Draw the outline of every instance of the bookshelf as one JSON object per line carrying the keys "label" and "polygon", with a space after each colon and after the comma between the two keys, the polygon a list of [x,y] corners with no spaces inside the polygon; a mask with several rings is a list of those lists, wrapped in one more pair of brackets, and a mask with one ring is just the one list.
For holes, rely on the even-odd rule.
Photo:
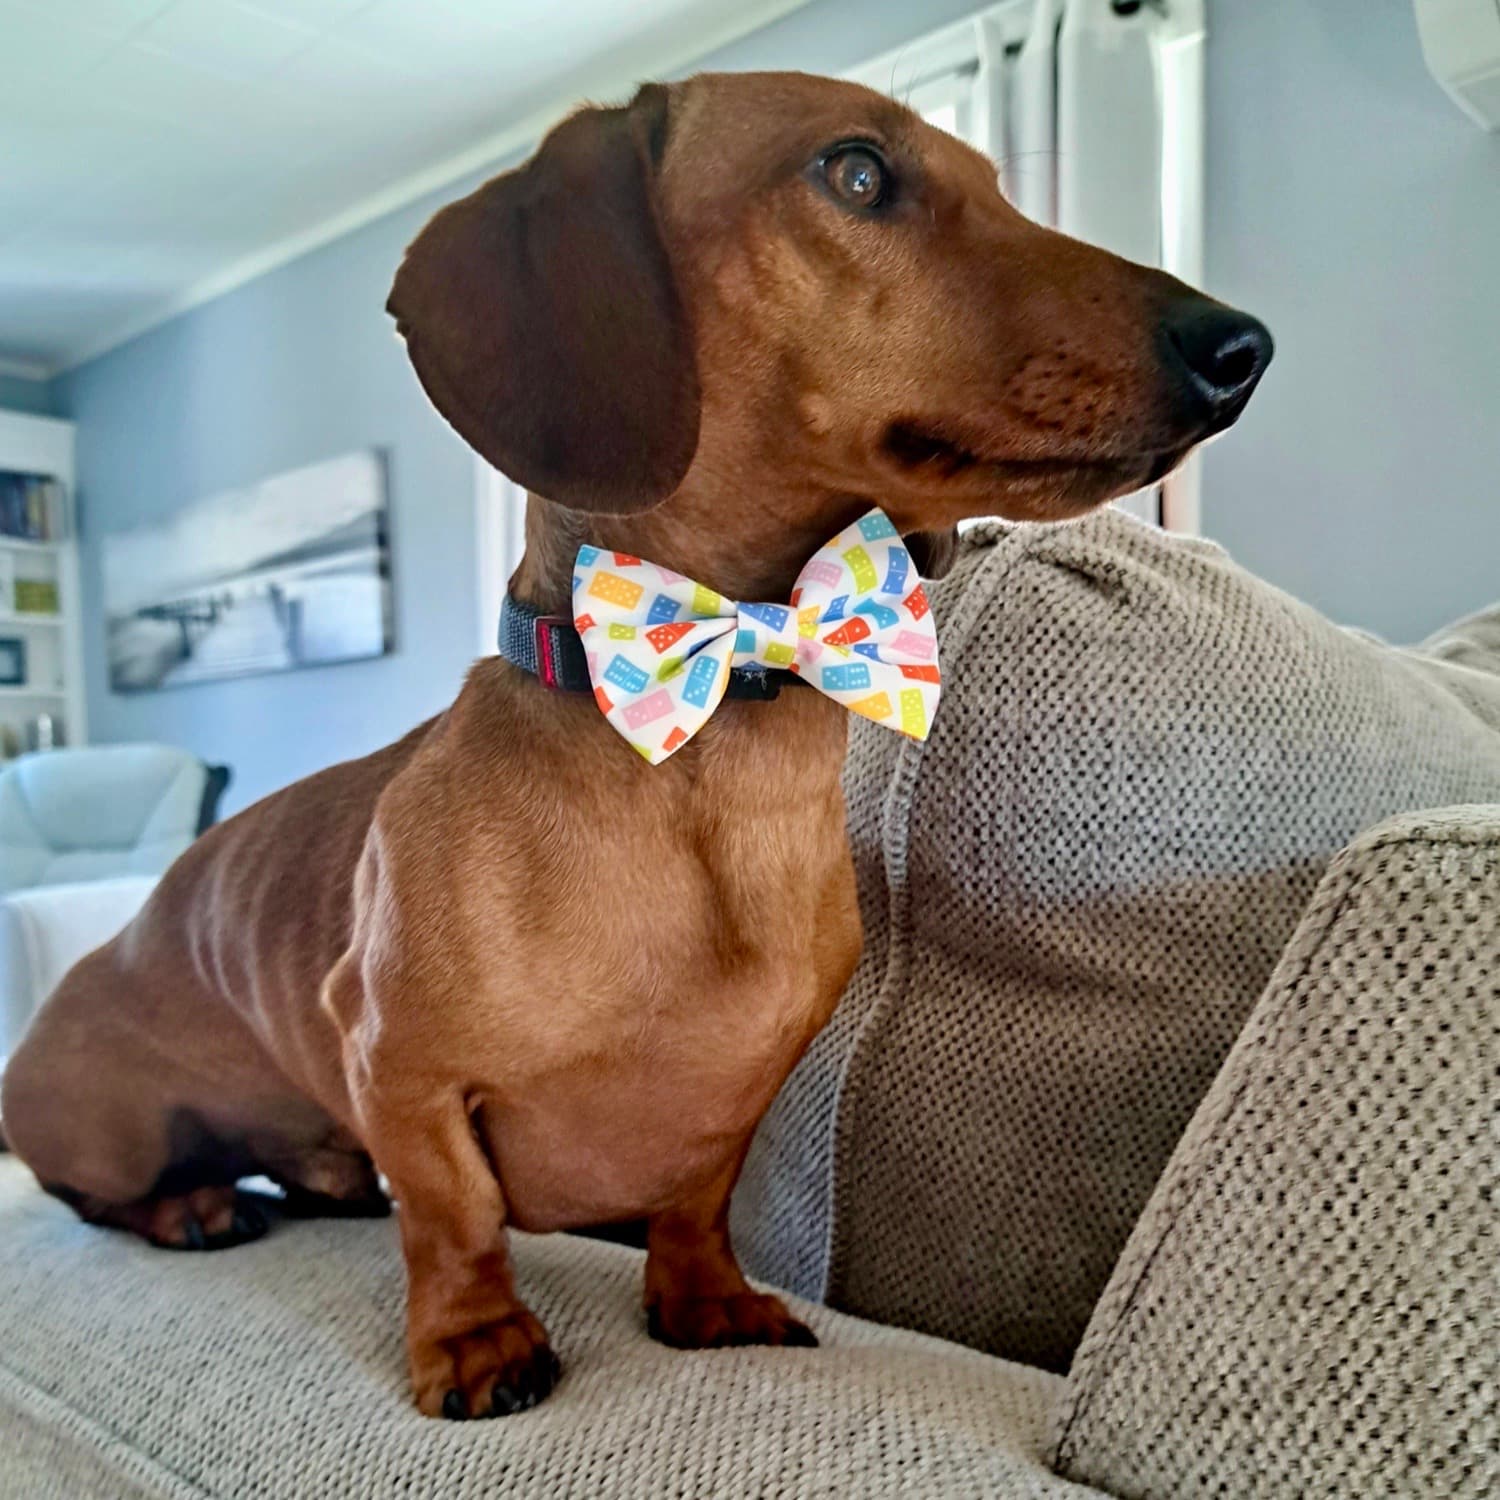
{"label": "bookshelf", "polygon": [[0,683],[0,751],[28,748],[28,727],[41,713],[52,717],[62,744],[79,745],[88,741],[82,663],[82,622],[74,486],[74,428],[66,421],[0,410],[0,471],[54,476],[63,488],[54,540],[31,540],[0,533],[0,580],[34,581],[55,586],[58,608],[54,614],[9,607],[0,608],[0,667],[13,657],[6,643],[22,642],[26,677],[21,684]]}

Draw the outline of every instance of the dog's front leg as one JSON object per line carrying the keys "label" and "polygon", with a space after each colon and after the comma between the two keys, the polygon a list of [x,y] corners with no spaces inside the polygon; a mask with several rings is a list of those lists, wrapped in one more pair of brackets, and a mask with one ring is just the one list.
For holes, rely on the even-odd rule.
{"label": "dog's front leg", "polygon": [[811,1330],[794,1318],[779,1298],[752,1290],[735,1260],[728,1234],[728,1201],[745,1155],[741,1149],[728,1169],[690,1200],[649,1219],[644,1297],[649,1333],[659,1341],[678,1348],[692,1349],[754,1344],[815,1346],[817,1341]]}
{"label": "dog's front leg", "polygon": [[407,1350],[414,1395],[423,1414],[454,1419],[504,1415],[533,1406],[549,1394],[561,1372],[543,1326],[516,1295],[507,1234],[507,1205],[494,1165],[481,1144],[479,1106],[442,1066],[448,1050],[434,1043],[435,1061],[424,1061],[423,1043],[432,1043],[431,1034],[400,1019],[430,1014],[418,1001],[390,929],[372,918],[395,910],[388,891],[381,889],[380,845],[372,839],[358,873],[356,939],[328,973],[320,1004],[342,1038],[343,1081],[357,1136],[387,1180],[396,1203],[407,1276]]}
{"label": "dog's front leg", "polygon": [[397,1204],[407,1275],[407,1342],[411,1376],[418,1405],[426,1415],[458,1419],[510,1414],[533,1406],[550,1392],[560,1371],[543,1326],[516,1294],[505,1224],[506,1208],[499,1183],[480,1147],[462,1096],[455,1091],[448,1098],[435,1097],[424,1113],[409,1099],[401,1108],[387,1108],[391,1101],[366,1101],[362,1114],[375,1160],[390,1181]]}

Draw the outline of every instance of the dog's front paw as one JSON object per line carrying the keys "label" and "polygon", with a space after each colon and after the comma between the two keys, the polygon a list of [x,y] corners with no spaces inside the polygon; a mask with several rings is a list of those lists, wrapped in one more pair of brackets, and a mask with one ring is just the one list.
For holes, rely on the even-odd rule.
{"label": "dog's front paw", "polygon": [[664,1296],[647,1308],[648,1332],[656,1340],[676,1348],[697,1349],[758,1345],[815,1347],[818,1341],[810,1329],[791,1315],[780,1299],[770,1295],[747,1292],[739,1295],[697,1298]]}
{"label": "dog's front paw", "polygon": [[534,1407],[552,1391],[560,1376],[560,1364],[539,1321],[523,1308],[502,1320],[480,1326],[464,1334],[412,1350],[413,1375],[418,1405],[424,1414],[456,1420],[508,1415]]}

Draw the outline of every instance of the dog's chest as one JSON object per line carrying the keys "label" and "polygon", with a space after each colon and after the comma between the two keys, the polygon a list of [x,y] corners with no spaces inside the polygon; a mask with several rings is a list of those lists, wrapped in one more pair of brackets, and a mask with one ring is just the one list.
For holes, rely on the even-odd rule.
{"label": "dog's chest", "polygon": [[668,1206],[723,1170],[736,1155],[807,1043],[827,1019],[858,949],[858,923],[839,803],[834,800],[760,809],[760,815],[691,822],[684,808],[667,835],[660,828],[621,838],[586,870],[592,888],[586,920],[519,950],[507,943],[507,967],[490,969],[500,1023],[507,1035],[506,1065],[486,1093],[485,1126],[515,1223],[538,1229],[634,1216]]}
{"label": "dog's chest", "polygon": [[543,1230],[644,1216],[684,1201],[736,1159],[740,1147],[824,1017],[820,998],[805,988],[736,993],[737,1011],[706,994],[701,1017],[658,1023],[648,1018],[617,1032],[600,1051],[576,1056],[568,1066],[533,1077],[522,1090],[494,1097],[481,1112],[511,1218],[518,1227]]}

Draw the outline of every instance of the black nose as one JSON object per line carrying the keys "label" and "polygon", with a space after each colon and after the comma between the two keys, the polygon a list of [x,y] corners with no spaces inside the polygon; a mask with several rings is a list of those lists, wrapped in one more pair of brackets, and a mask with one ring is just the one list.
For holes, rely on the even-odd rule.
{"label": "black nose", "polygon": [[1168,305],[1160,329],[1167,365],[1194,405],[1207,408],[1209,433],[1223,429],[1239,416],[1272,358],[1274,347],[1270,332],[1255,317],[1197,296],[1181,298]]}

